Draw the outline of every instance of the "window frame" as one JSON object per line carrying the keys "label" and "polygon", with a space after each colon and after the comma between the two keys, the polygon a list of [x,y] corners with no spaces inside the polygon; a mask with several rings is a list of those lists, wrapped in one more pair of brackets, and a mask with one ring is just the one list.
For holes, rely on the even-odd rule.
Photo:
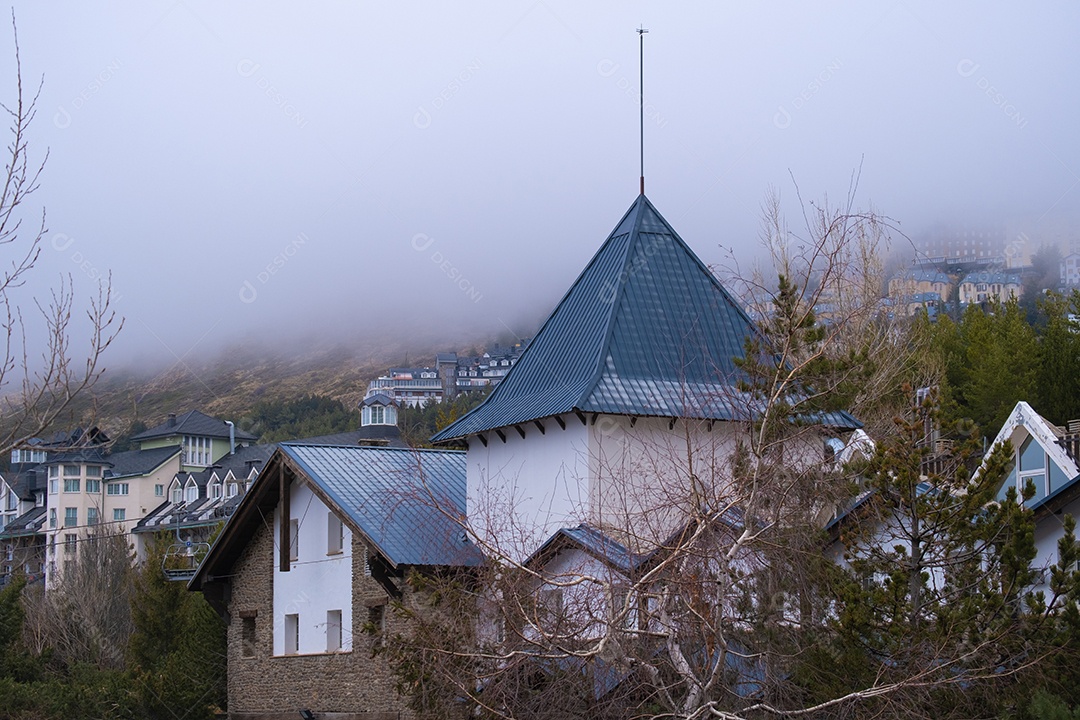
{"label": "window frame", "polygon": [[340,653],[343,649],[343,630],[342,626],[343,618],[343,614],[341,609],[332,609],[327,611],[326,616],[326,653]]}
{"label": "window frame", "polygon": [[326,552],[327,556],[344,554],[344,525],[341,519],[332,511],[328,511],[327,518],[327,550]]}
{"label": "window frame", "polygon": [[295,655],[299,654],[299,613],[284,614],[284,630],[282,651],[284,655]]}

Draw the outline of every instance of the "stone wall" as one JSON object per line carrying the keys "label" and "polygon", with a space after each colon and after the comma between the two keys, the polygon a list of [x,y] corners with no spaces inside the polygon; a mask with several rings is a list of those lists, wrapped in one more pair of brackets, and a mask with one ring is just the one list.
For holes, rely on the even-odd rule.
{"label": "stone wall", "polygon": [[[233,568],[232,595],[229,605],[230,622],[228,628],[228,696],[230,717],[247,720],[296,719],[301,709],[309,709],[318,717],[345,720],[394,720],[411,717],[406,700],[396,693],[394,677],[381,656],[371,657],[375,638],[363,629],[369,618],[368,603],[386,600],[386,593],[378,583],[364,574],[365,551],[362,543],[354,534],[352,543],[353,583],[353,651],[344,653],[273,657],[273,575],[275,556],[271,529],[264,523],[251,537],[247,547]],[[243,618],[255,614],[255,638],[254,657],[243,657]],[[402,632],[401,622],[387,605],[384,612],[386,633]]]}

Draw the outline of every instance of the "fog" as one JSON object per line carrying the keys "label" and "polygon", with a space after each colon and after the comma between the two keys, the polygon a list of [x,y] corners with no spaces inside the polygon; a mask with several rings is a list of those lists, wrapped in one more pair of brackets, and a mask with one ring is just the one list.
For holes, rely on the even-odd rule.
{"label": "fog", "polygon": [[[791,205],[795,179],[805,198],[842,197],[860,164],[859,201],[886,213],[911,235],[934,225],[1004,223],[1036,242],[1050,233],[1076,236],[1080,202],[1075,75],[1080,7],[1071,3],[828,3],[568,3],[229,3],[170,0],[132,4],[15,2],[24,86],[45,78],[30,139],[32,153],[50,156],[33,208],[46,207],[49,224],[39,265],[25,291],[43,295],[66,272],[85,296],[109,272],[126,327],[109,357],[111,365],[205,357],[247,344],[402,344],[428,337],[450,345],[496,334],[528,334],[557,301],[635,198],[638,188],[638,26],[645,26],[645,172],[648,197],[707,263],[724,262],[724,246],[749,259],[757,246],[762,202],[770,185]],[[0,30],[0,98],[14,98],[15,73],[10,30]]]}

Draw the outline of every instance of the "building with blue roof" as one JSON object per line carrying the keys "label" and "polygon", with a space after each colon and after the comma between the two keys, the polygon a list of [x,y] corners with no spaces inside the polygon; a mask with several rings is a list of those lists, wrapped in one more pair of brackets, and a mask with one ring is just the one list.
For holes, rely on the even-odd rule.
{"label": "building with blue roof", "polygon": [[[998,491],[998,499],[1003,501],[1009,489],[1015,489],[1019,498],[1025,485],[1030,482],[1035,490],[1034,496],[1024,503],[1034,511],[1036,519],[1035,540],[1037,554],[1031,565],[1043,573],[1045,582],[1049,582],[1047,569],[1058,562],[1057,540],[1062,536],[1062,514],[1080,517],[1080,420],[1071,421],[1067,427],[1057,426],[1045,419],[1026,402],[1020,401],[1016,405],[991,444],[986,457],[1006,441],[1010,443],[1013,455],[1009,470]],[[1041,581],[1035,589],[1048,590]]]}
{"label": "building with blue roof", "polygon": [[396,691],[396,681],[384,659],[374,653],[385,635],[406,631],[408,622],[388,609],[392,601],[422,612],[423,602],[414,605],[410,574],[465,572],[483,559],[465,532],[465,453],[454,450],[419,450],[381,446],[333,445],[300,442],[279,444],[189,583],[228,619],[229,714],[245,716],[311,706],[321,712],[394,714],[408,711],[406,701]]}
{"label": "building with blue roof", "polygon": [[995,271],[981,271],[966,275],[959,284],[959,300],[962,305],[989,302],[1005,302],[1011,299],[1021,298],[1022,290],[1021,276],[1017,273],[1010,273]]}
{"label": "building with blue roof", "polygon": [[890,297],[908,297],[931,293],[936,296],[936,300],[943,302],[947,300],[956,281],[947,274],[936,269],[910,268],[898,272],[888,281],[888,290]]}
{"label": "building with blue roof", "polygon": [[[740,388],[746,378],[739,366],[749,340],[762,338],[755,324],[742,307],[643,194],[635,200],[534,337],[513,368],[483,403],[433,437],[434,442],[462,441],[468,446],[469,516],[476,532],[485,533],[486,518],[505,518],[503,538],[486,537],[494,546],[504,542],[507,555],[524,559],[558,528],[589,524],[640,536],[623,540],[637,552],[664,539],[682,520],[680,514],[688,511],[691,457],[718,471],[710,482],[727,482],[722,475],[740,439],[760,407],[754,396]],[[837,412],[815,417],[812,445],[821,456],[821,432],[848,432],[860,426],[847,412]]]}

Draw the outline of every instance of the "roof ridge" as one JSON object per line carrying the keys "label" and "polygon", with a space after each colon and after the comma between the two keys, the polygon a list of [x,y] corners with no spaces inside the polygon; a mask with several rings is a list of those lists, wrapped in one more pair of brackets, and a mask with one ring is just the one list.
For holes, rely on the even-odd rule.
{"label": "roof ridge", "polygon": [[[543,323],[533,336],[533,340],[524,349],[518,359],[517,364],[525,362],[527,357],[531,358],[530,351],[537,346],[536,339],[542,336],[546,328],[553,323],[559,315],[559,310],[568,302],[576,287],[601,258],[608,242],[617,237],[616,233],[629,217],[638,207],[639,202],[635,201],[624,213],[612,229],[605,240],[596,250],[553,308],[548,314]],[[433,439],[442,435],[465,418],[480,411],[499,396],[503,384],[501,381],[481,403],[445,428],[434,435]],[[514,371],[512,366],[507,376]],[[598,358],[598,367],[600,362]]]}
{"label": "roof ridge", "polygon": [[336,448],[355,449],[377,451],[389,451],[415,453],[449,453],[464,454],[465,450],[455,449],[396,447],[377,445],[355,445],[338,443],[334,444],[316,443],[300,441],[283,441],[276,444],[279,446],[300,447]]}
{"label": "roof ridge", "polygon": [[[614,329],[614,319],[620,302],[625,294],[626,282],[622,280],[616,284],[615,295],[609,304],[604,337],[600,344],[595,366],[588,382],[573,405],[575,409],[580,408],[591,394],[604,371],[607,357],[610,352],[610,344]],[[627,276],[634,254],[634,249],[639,241],[643,205],[651,206],[645,194],[641,194],[612,232],[612,237],[630,214],[635,213],[629,232],[630,240],[626,246],[622,269],[617,277],[620,280]]]}

